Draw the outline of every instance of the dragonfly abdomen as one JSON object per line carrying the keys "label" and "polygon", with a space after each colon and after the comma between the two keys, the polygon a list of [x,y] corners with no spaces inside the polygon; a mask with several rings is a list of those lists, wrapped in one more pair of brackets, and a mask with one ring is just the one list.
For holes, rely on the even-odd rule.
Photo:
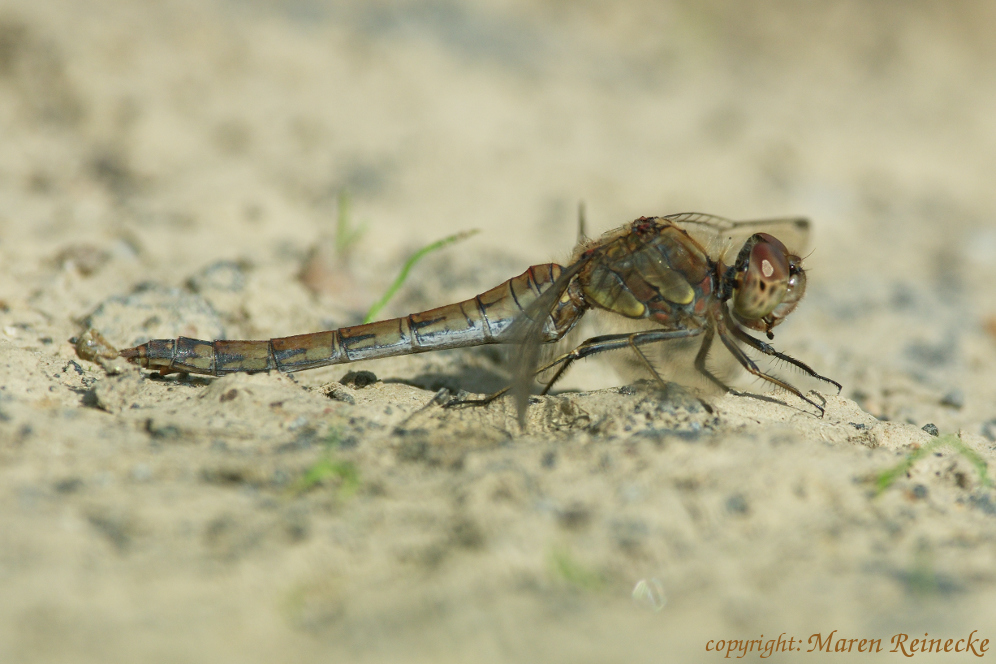
{"label": "dragonfly abdomen", "polygon": [[[179,372],[218,376],[238,372],[257,372],[275,370],[288,373],[336,364],[437,350],[504,342],[513,320],[551,284],[562,271],[561,265],[544,264],[531,267],[522,274],[471,299],[403,317],[327,331],[265,340],[207,341],[183,337],[150,341],[137,347],[121,351],[122,356],[145,367],[166,373]],[[560,310],[569,305],[561,305],[544,326],[544,342],[561,338],[581,314]]]}

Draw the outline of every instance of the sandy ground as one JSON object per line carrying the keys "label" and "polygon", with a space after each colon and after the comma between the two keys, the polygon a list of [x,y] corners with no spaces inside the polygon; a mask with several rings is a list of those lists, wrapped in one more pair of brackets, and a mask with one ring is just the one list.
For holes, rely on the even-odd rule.
{"label": "sandy ground", "polygon": [[[938,447],[877,494],[874,479],[932,440],[926,423],[990,463],[996,446],[996,79],[993,5],[985,2],[663,3],[465,2],[2,1],[0,17],[0,662],[713,661],[709,640],[792,638],[803,650],[771,659],[804,660],[811,635],[890,640],[893,635],[996,638],[996,495],[966,454]],[[565,258],[574,242],[581,199],[594,233],[642,216],[697,209],[739,219],[801,214],[813,218],[808,296],[776,335],[777,346],[845,385],[819,419],[799,401],[747,381],[744,389],[772,397],[708,396],[712,414],[681,390],[619,379],[607,364],[587,360],[551,396],[535,400],[524,435],[507,401],[482,409],[444,410],[432,401],[438,389],[491,392],[507,377],[491,349],[457,350],[284,375],[159,378],[130,367],[117,372],[79,358],[70,340],[90,324],[120,348],[154,337],[265,338],[355,324],[415,248],[472,227],[482,233],[425,260],[383,314],[392,317],[472,296],[540,262]],[[345,191],[361,235],[345,254],[334,249],[338,202]],[[374,371],[378,382],[339,381],[348,370]]]}

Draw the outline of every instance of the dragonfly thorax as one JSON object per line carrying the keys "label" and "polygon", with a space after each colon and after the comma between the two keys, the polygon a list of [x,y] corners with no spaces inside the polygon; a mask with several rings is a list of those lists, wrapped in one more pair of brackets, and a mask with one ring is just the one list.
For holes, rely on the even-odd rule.
{"label": "dragonfly thorax", "polygon": [[651,318],[663,324],[697,315],[704,306],[704,300],[712,291],[712,263],[700,245],[684,231],[670,223],[663,224],[653,219],[641,218],[632,224],[625,233],[616,232],[590,253],[581,258],[587,262],[577,277],[586,304],[631,318]]}

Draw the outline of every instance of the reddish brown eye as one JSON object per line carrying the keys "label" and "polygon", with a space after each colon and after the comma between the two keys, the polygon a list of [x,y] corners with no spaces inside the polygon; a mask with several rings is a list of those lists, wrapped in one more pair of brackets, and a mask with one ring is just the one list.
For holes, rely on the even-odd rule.
{"label": "reddish brown eye", "polygon": [[773,312],[783,301],[787,293],[791,276],[788,251],[780,241],[768,234],[757,234],[748,242],[749,254],[746,258],[737,277],[738,281],[733,300],[733,307],[735,316],[750,327],[755,327],[764,318]]}
{"label": "reddish brown eye", "polygon": [[753,248],[751,252],[751,264],[757,266],[763,278],[767,280],[780,280],[788,277],[789,268],[788,251],[784,244],[776,238],[766,233],[756,235],[761,239]]}

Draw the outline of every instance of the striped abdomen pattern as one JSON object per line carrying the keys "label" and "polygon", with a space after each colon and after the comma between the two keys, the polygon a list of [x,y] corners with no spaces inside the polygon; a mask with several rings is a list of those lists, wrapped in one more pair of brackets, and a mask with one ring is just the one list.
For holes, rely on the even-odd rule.
{"label": "striped abdomen pattern", "polygon": [[[398,318],[328,331],[258,341],[226,340],[206,341],[182,337],[175,339],[153,340],[134,348],[121,351],[121,355],[147,368],[158,369],[164,373],[179,372],[217,376],[237,372],[258,372],[272,370],[293,372],[335,364],[436,350],[502,342],[507,340],[507,330],[518,315],[557,279],[563,268],[555,264],[543,264],[531,267],[522,274],[486,292],[465,301]],[[562,301],[559,305],[557,320],[551,316],[544,327],[543,341],[553,341],[562,337],[583,312],[570,310],[571,303]]]}

